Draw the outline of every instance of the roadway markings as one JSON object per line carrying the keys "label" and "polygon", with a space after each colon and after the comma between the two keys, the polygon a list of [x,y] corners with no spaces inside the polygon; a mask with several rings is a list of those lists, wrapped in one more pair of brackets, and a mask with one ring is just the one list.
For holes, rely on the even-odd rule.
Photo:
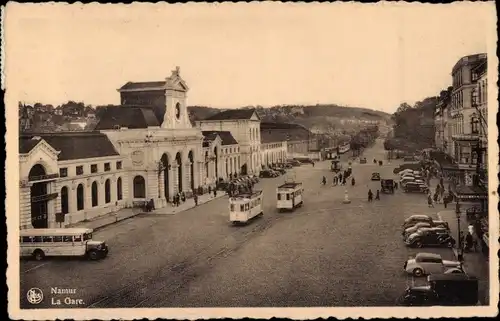
{"label": "roadway markings", "polygon": [[50,263],[48,262],[41,264],[31,268],[24,271],[23,273],[27,273],[31,271],[35,270],[48,264]]}

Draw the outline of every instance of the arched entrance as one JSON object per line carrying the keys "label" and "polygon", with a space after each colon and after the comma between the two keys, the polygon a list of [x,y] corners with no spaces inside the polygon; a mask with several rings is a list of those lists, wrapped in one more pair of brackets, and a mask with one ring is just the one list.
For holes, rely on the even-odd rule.
{"label": "arched entrance", "polygon": [[164,187],[164,196],[167,200],[168,201],[170,197],[169,182],[169,167],[171,166],[169,160],[168,155],[164,153],[161,158],[161,161],[164,175],[163,179]]}
{"label": "arched entrance", "polygon": [[[43,198],[47,193],[47,182],[37,182],[32,185],[30,189],[31,195],[31,220],[33,228],[48,228],[48,200]],[[35,164],[31,169],[28,176],[29,176],[30,180],[35,180],[33,179],[38,176],[46,175],[45,168],[39,164]]]}
{"label": "arched entrance", "polygon": [[218,148],[216,147],[214,148],[215,164],[215,179],[217,183],[219,177],[218,172]]}
{"label": "arched entrance", "polygon": [[180,153],[181,152],[177,152],[175,160],[178,167],[178,173],[177,177],[178,185],[178,192],[182,192],[183,191],[182,180],[183,169],[182,166],[182,157]]}
{"label": "arched entrance", "polygon": [[144,177],[143,177],[139,175],[137,176],[135,176],[133,180],[133,197],[136,198],[145,198],[146,196],[146,186]]}
{"label": "arched entrance", "polygon": [[190,151],[188,155],[188,157],[190,164],[190,186],[191,190],[195,191],[194,174],[194,155],[193,151]]}
{"label": "arched entrance", "polygon": [[205,161],[205,177],[208,178],[209,176],[209,163],[208,156],[209,158],[208,151],[206,151],[205,154],[205,159],[204,157]]}
{"label": "arched entrance", "polygon": [[246,162],[245,164],[241,166],[241,175],[246,175],[248,174],[248,170]]}

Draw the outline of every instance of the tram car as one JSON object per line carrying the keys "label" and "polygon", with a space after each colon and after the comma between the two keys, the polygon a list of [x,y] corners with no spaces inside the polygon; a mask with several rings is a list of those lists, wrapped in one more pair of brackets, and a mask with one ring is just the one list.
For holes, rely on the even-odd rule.
{"label": "tram car", "polygon": [[277,187],[277,209],[280,211],[289,210],[293,211],[294,209],[303,205],[303,193],[304,189],[303,188],[302,183],[292,182],[287,182]]}
{"label": "tram car", "polygon": [[252,191],[254,192],[241,193],[236,196],[230,197],[229,201],[230,203],[230,220],[234,225],[239,224],[243,224],[247,223],[252,219],[258,216],[263,216],[263,208],[262,204],[263,200],[263,195],[262,191]]}

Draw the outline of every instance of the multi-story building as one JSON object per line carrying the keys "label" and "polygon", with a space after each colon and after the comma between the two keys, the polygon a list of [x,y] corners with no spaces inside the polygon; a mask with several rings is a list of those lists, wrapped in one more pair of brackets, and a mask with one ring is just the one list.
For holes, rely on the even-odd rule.
{"label": "multi-story building", "polygon": [[270,130],[261,131],[261,163],[263,167],[268,167],[272,165],[272,164],[283,163],[287,160],[287,141],[278,133],[274,131]]}
{"label": "multi-story building", "polygon": [[477,153],[473,147],[476,146],[479,138],[478,115],[477,111],[473,105],[473,97],[477,82],[477,77],[474,76],[474,68],[486,61],[486,54],[477,54],[461,58],[455,65],[452,70],[453,84],[453,88],[451,100],[450,118],[452,145],[451,152],[459,168],[463,173],[463,179],[461,183],[468,185],[472,185],[472,176],[476,169]]}
{"label": "multi-story building", "polygon": [[286,141],[287,158],[302,157],[308,157],[317,158],[321,156],[318,148],[318,141],[315,135],[311,133],[308,129],[303,126],[298,124],[282,123],[272,123],[262,122],[260,125],[260,129],[261,133],[272,133],[277,141]]}
{"label": "multi-story building", "polygon": [[238,174],[259,174],[261,168],[260,145],[260,126],[261,120],[254,109],[235,109],[223,111],[208,118],[203,120],[196,121],[196,126],[203,131],[229,131],[239,145],[239,150],[241,161]]}
{"label": "multi-story building", "polygon": [[227,180],[239,175],[241,166],[240,148],[238,143],[229,131],[203,131],[202,133],[204,137],[203,144],[204,166],[200,169],[202,173],[201,174],[204,179],[205,185],[215,185],[219,179]]}

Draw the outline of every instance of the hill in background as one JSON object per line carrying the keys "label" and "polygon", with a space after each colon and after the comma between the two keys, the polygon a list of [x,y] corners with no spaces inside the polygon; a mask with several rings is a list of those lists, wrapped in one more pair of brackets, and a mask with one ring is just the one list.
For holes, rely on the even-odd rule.
{"label": "hill in background", "polygon": [[[296,123],[304,126],[315,132],[320,132],[325,133],[337,131],[342,128],[360,125],[364,123],[377,122],[389,123],[391,119],[391,115],[386,113],[365,108],[353,107],[345,107],[332,104],[330,105],[313,105],[309,106],[297,105],[285,105],[266,108],[259,106],[255,107],[251,106],[239,108],[242,109],[255,108],[259,116],[263,122],[292,123]],[[221,109],[203,106],[189,106],[188,111],[192,121],[202,120],[226,109]]]}

